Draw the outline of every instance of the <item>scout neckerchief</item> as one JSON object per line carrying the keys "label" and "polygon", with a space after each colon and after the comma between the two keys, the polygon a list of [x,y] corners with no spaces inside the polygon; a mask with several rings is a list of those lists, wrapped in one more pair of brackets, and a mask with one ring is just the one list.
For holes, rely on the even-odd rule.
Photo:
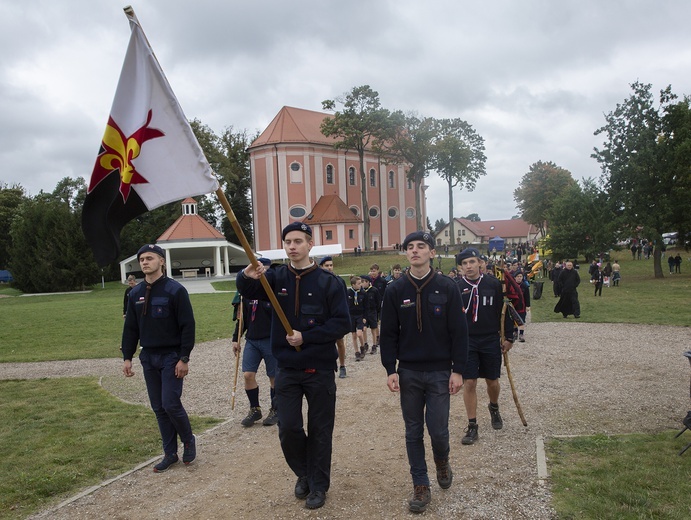
{"label": "scout neckerchief", "polygon": [[472,322],[478,322],[479,300],[479,292],[478,287],[484,275],[480,273],[480,277],[474,283],[469,280],[463,275],[463,279],[466,283],[472,287],[470,294],[470,298],[468,304],[468,306],[465,310],[466,315],[472,307]]}
{"label": "scout neckerchief", "polygon": [[[406,272],[406,277],[415,288],[416,290],[416,298],[417,318],[417,322],[418,330],[422,333],[422,322],[421,299],[421,294],[422,290],[426,285],[432,281],[434,275],[430,276],[431,269],[425,276],[429,278],[423,283],[419,287],[418,285],[409,271]],[[425,277],[422,278],[417,280],[423,280]]]}
{"label": "scout neckerchief", "polygon": [[310,266],[306,268],[299,271],[292,267],[292,265],[288,265],[288,270],[294,274],[296,278],[296,282],[295,307],[295,316],[298,317],[299,303],[299,286],[301,277],[302,277],[313,271],[317,269],[318,266],[313,262]]}

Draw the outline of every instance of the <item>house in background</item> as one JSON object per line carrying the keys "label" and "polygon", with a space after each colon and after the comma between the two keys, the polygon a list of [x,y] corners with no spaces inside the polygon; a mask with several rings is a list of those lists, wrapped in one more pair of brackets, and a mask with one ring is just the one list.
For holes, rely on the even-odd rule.
{"label": "house in background", "polygon": [[[237,271],[249,264],[249,260],[243,248],[227,241],[225,236],[200,216],[197,212],[197,201],[191,197],[182,201],[182,214],[155,242],[166,251],[166,276],[171,277],[177,276],[188,277],[214,277],[229,276],[232,271]],[[120,262],[121,281],[125,284],[128,274],[134,274],[138,277],[142,277],[137,257],[134,255]]]}
{"label": "house in background", "polygon": [[[249,147],[251,170],[254,243],[256,251],[282,248],[281,231],[289,222],[302,221],[313,227],[315,245],[340,243],[344,251],[350,251],[359,246],[364,250],[364,226],[362,218],[361,185],[358,153],[354,150],[337,150],[333,147],[337,140],[323,135],[320,130],[321,122],[330,114],[284,106],[269,125]],[[373,153],[365,152],[366,187],[370,219],[370,249],[389,249],[402,242],[408,233],[415,231],[416,219],[414,184],[406,179],[404,165],[387,165]],[[424,186],[421,186],[422,222],[426,222]]]}
{"label": "house in background", "polygon": [[539,231],[536,227],[520,219],[481,221],[476,222],[465,219],[454,218],[454,231],[455,237],[450,237],[450,225],[448,224],[435,235],[435,242],[437,246],[450,245],[471,245],[487,247],[491,238],[500,237],[508,244],[533,243],[541,238]]}

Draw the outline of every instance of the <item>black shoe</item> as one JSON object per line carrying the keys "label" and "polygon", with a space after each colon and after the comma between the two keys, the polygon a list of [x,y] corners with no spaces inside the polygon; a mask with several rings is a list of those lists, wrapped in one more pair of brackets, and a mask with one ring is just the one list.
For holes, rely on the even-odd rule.
{"label": "black shoe", "polygon": [[580,317],[580,315],[573,316],[577,319],[581,318]]}
{"label": "black shoe", "polygon": [[685,427],[691,430],[691,411],[689,411],[687,415],[682,421]]}
{"label": "black shoe", "polygon": [[357,362],[361,361],[362,357],[362,354],[360,352],[356,352],[355,357],[355,358]]}
{"label": "black shoe", "polygon": [[242,426],[248,427],[252,426],[256,421],[260,420],[263,416],[260,407],[252,407],[247,415],[241,422]]}
{"label": "black shoe", "polygon": [[263,424],[265,426],[269,426],[276,425],[278,422],[278,418],[277,409],[272,407],[273,408],[270,408],[269,412],[266,418],[264,419]]}
{"label": "black shoe", "polygon": [[316,509],[320,508],[325,504],[326,494],[324,491],[312,491],[308,496],[306,500],[305,507],[309,509]]}
{"label": "black shoe", "polygon": [[522,335],[519,335],[518,341],[521,342],[525,342],[525,340],[524,335],[520,334]]}
{"label": "black shoe", "polygon": [[435,459],[437,481],[439,485],[442,489],[447,489],[451,486],[453,479],[453,474],[447,458],[443,460]]}
{"label": "black shoe", "polygon": [[307,476],[302,476],[304,477],[299,477],[295,485],[294,493],[296,498],[301,499],[306,499],[310,493],[309,485]]}
{"label": "black shoe", "polygon": [[196,438],[193,434],[191,441],[184,443],[184,448],[182,460],[184,464],[189,465],[196,457]]}
{"label": "black shoe", "polygon": [[167,470],[169,467],[178,462],[179,459],[177,453],[172,453],[174,454],[169,454],[165,455],[161,462],[160,462],[154,466],[153,471],[157,473],[161,473]]}
{"label": "black shoe", "polygon": [[488,406],[491,418],[491,422],[493,429],[498,430],[503,429],[503,421],[499,412],[498,407],[496,410],[492,408],[491,404]]}
{"label": "black shoe", "polygon": [[464,445],[471,445],[475,443],[479,438],[478,431],[478,423],[469,423],[466,429],[464,430],[466,434],[462,439],[461,442]]}
{"label": "black shoe", "polygon": [[341,366],[339,369],[339,378],[346,378],[347,376],[346,368],[345,366]]}
{"label": "black shoe", "polygon": [[361,346],[361,353],[364,354],[368,352],[369,350],[369,344],[366,342],[362,348]]}
{"label": "black shoe", "polygon": [[431,492],[429,486],[423,485],[415,485],[414,490],[413,497],[409,501],[409,511],[416,513],[420,513],[425,511],[427,506],[431,500]]}
{"label": "black shoe", "polygon": [[378,346],[376,343],[374,346],[373,344],[370,354],[374,355],[375,354],[376,354]]}

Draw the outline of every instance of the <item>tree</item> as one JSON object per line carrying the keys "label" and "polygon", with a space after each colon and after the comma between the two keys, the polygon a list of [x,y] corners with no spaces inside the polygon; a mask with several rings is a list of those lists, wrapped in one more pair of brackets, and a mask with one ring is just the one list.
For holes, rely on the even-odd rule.
{"label": "tree", "polygon": [[324,136],[341,139],[333,146],[337,149],[351,149],[358,152],[360,176],[362,212],[364,227],[364,243],[366,252],[370,249],[370,219],[367,195],[367,182],[364,161],[364,155],[366,150],[375,146],[378,141],[387,139],[391,132],[391,125],[390,112],[380,106],[379,93],[373,90],[369,85],[355,87],[341,99],[322,101],[323,110],[334,111],[337,103],[343,105],[343,111],[335,111],[333,118],[325,118],[321,125],[321,131]]}
{"label": "tree", "polygon": [[552,250],[554,259],[576,258],[582,255],[588,261],[607,251],[616,243],[619,224],[617,218],[607,202],[607,194],[601,190],[593,179],[586,179],[582,181],[582,186],[576,183],[567,187],[554,201],[547,215],[550,225],[550,232],[546,242],[548,248]]}
{"label": "tree", "polygon": [[[247,130],[235,131],[232,126],[225,128],[219,137],[207,126],[196,119],[190,122],[194,132],[231,206],[245,237],[251,242],[253,237],[252,218],[252,209],[250,195],[251,179],[249,154],[247,150],[254,138],[249,137]],[[236,243],[240,242],[230,222],[220,210],[216,202],[208,199],[202,199],[199,205],[199,214],[217,227],[221,228],[227,240]]]}
{"label": "tree", "polygon": [[416,223],[417,229],[424,229],[422,224],[421,197],[421,187],[424,180],[429,175],[429,168],[432,163],[434,155],[434,145],[438,132],[436,120],[432,118],[421,118],[415,114],[405,115],[398,110],[391,118],[394,128],[394,132],[389,140],[381,143],[383,152],[391,160],[397,163],[406,165],[406,177],[415,185]]}
{"label": "tree", "polygon": [[670,199],[671,215],[670,231],[676,231],[682,244],[688,249],[691,235],[691,214],[688,210],[688,202],[691,198],[691,98],[685,96],[683,101],[665,106],[663,118],[663,134],[659,141],[665,150],[672,189],[668,191],[667,195]]}
{"label": "tree", "polygon": [[81,230],[81,211],[72,211],[69,204],[55,194],[46,194],[42,192],[35,197],[26,201],[20,206],[17,217],[13,220],[10,232],[12,240],[11,259],[10,265],[16,287],[25,292],[48,292],[82,290],[98,279],[98,269]]}
{"label": "tree", "polygon": [[20,205],[27,199],[24,188],[18,184],[10,186],[6,184],[0,184],[0,231],[0,263],[0,269],[6,268],[10,262],[10,253],[12,245],[11,236],[9,232],[11,224],[17,213]]}
{"label": "tree", "polygon": [[524,220],[538,229],[542,237],[546,237],[547,216],[555,200],[568,188],[576,185],[576,181],[572,177],[571,173],[552,162],[545,162],[539,161],[530,166],[529,171],[522,178],[518,187],[514,192],[514,198]]}
{"label": "tree", "polygon": [[442,218],[443,219],[437,219],[434,224],[434,227],[430,228],[431,229],[432,229],[434,234],[438,233],[447,225],[446,221]]}
{"label": "tree", "polygon": [[[662,244],[662,233],[667,231],[678,219],[674,213],[688,211],[689,190],[683,172],[689,166],[676,162],[678,157],[689,157],[681,150],[691,145],[688,137],[674,135],[673,131],[679,120],[675,117],[682,109],[675,110],[671,105],[676,97],[670,87],[660,92],[660,107],[655,106],[650,84],[636,83],[631,84],[632,93],[624,102],[616,106],[615,110],[605,115],[606,125],[596,131],[594,135],[603,135],[604,141],[601,149],[595,148],[593,156],[600,164],[602,171],[602,180],[609,197],[609,202],[621,219],[622,227],[629,232],[629,236],[636,236],[637,230],[642,229],[643,236],[657,245]],[[655,247],[653,268],[655,278],[664,278],[661,262],[661,247]],[[682,172],[682,196],[670,196],[677,188],[677,173]]]}
{"label": "tree", "polygon": [[438,121],[438,133],[434,147],[433,165],[441,177],[447,182],[449,203],[450,236],[454,238],[453,193],[453,188],[459,186],[470,191],[474,189],[478,178],[486,173],[485,167],[484,140],[465,120],[457,119],[443,119]]}
{"label": "tree", "polygon": [[465,217],[462,217],[472,222],[481,222],[481,219],[477,213],[472,213]]}

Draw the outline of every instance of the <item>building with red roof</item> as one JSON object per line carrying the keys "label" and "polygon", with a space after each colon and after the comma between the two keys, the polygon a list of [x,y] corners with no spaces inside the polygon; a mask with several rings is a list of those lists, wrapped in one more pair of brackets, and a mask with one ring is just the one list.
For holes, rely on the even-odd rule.
{"label": "building with red roof", "polygon": [[[284,106],[268,126],[249,147],[251,170],[254,237],[256,251],[282,248],[281,231],[290,222],[303,221],[313,227],[315,245],[341,244],[344,250],[352,250],[358,246],[365,250],[358,153],[354,150],[334,149],[336,139],[324,136],[320,130],[321,122],[331,114]],[[413,183],[406,180],[405,166],[388,164],[368,150],[365,156],[366,190],[369,209],[371,249],[392,248],[416,228],[415,192]],[[421,195],[422,203],[422,221],[426,222],[424,191]]]}

